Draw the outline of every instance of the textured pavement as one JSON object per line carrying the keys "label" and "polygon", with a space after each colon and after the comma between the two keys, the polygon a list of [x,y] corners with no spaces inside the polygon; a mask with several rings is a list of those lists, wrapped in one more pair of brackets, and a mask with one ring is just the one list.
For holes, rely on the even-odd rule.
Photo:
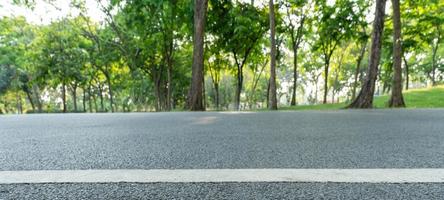
{"label": "textured pavement", "polygon": [[368,200],[380,199],[384,200],[395,199],[400,199],[404,200],[413,199],[423,200],[434,199],[439,200],[444,198],[444,186],[441,184],[350,184],[328,183],[205,183],[192,183],[182,184],[178,183],[174,184],[170,183],[146,184],[124,183],[116,184],[31,184],[9,185],[0,185],[0,199],[105,199],[107,200],[114,199],[188,199],[192,200],[199,199],[230,199],[234,200],[243,199],[347,199],[361,199]]}
{"label": "textured pavement", "polygon": [[[423,110],[360,110],[318,111],[240,113],[190,113],[186,112],[172,113],[90,114],[56,114],[9,116],[0,116],[0,170],[126,169],[188,169],[225,168],[444,168],[444,109]],[[0,186],[0,199],[9,199],[11,195],[19,199],[27,199],[26,194],[39,198],[48,199],[41,195],[69,196],[89,199],[102,198],[122,198],[130,194],[152,197],[181,199],[181,194],[186,194],[185,199],[196,199],[194,197],[231,199],[308,198],[308,199],[371,198],[391,199],[398,196],[402,199],[430,199],[443,197],[444,184],[366,184],[262,183],[186,184],[137,184],[25,184]]]}

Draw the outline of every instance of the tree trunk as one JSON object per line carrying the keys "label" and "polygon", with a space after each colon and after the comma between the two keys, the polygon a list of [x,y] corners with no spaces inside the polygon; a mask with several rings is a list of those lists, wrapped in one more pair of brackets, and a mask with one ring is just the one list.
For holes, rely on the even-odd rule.
{"label": "tree trunk", "polygon": [[[298,52],[299,46],[302,40],[304,24],[306,17],[304,14],[302,14],[300,24],[297,30],[296,36],[294,33],[294,26],[292,26],[290,35],[291,37],[291,42],[293,50],[293,66],[294,64],[293,73],[293,91],[290,105],[294,107],[297,103],[296,99],[297,89],[297,85],[298,73],[297,69],[298,57]],[[290,15],[289,12],[288,15]]]}
{"label": "tree trunk", "polygon": [[66,113],[67,112],[66,97],[66,85],[64,81],[63,80],[62,89],[62,97],[63,109],[63,113]]}
{"label": "tree trunk", "polygon": [[[173,61],[174,41],[174,34],[172,29],[169,36],[171,37],[168,46],[169,52],[167,55],[167,89],[166,110],[168,110],[168,111],[172,109],[172,97],[173,85],[172,81],[173,65]],[[174,19],[174,5],[172,5],[173,7],[171,23],[174,23],[172,19]]]}
{"label": "tree trunk", "polygon": [[161,82],[161,73],[156,71],[156,72],[153,73],[153,77],[155,90],[154,89],[155,95],[155,100],[156,98],[155,107],[155,111],[157,112],[161,111]]}
{"label": "tree trunk", "polygon": [[111,76],[109,73],[105,73],[105,77],[107,82],[109,95],[110,96],[110,100],[111,112],[114,112],[115,111],[114,106],[113,91],[112,89]]}
{"label": "tree trunk", "polygon": [[326,104],[327,103],[328,87],[328,77],[329,69],[330,59],[328,58],[327,57],[325,61],[324,72],[324,89],[323,104]]}
{"label": "tree trunk", "polygon": [[34,97],[36,101],[38,112],[41,113],[43,112],[43,108],[42,101],[40,97],[40,92],[38,86],[34,84],[32,87],[33,92],[32,92],[34,95]]}
{"label": "tree trunk", "polygon": [[319,77],[321,74],[317,75],[316,74],[315,87],[315,104],[319,103],[318,102],[318,85]]}
{"label": "tree trunk", "polygon": [[214,83],[215,93],[215,99],[216,109],[219,110],[219,83]]}
{"label": "tree trunk", "polygon": [[30,102],[32,109],[32,110],[35,114],[35,107],[34,100],[33,102],[31,91],[30,93],[29,89],[26,89],[25,92],[27,96],[29,102]]}
{"label": "tree trunk", "polygon": [[93,101],[95,110],[95,112],[99,112],[99,109],[98,108],[96,95],[91,96],[93,97]]}
{"label": "tree trunk", "polygon": [[203,104],[204,110],[205,110],[207,106],[206,105],[206,98],[205,83],[205,76],[202,76],[202,90],[203,100]]}
{"label": "tree trunk", "polygon": [[367,44],[365,43],[363,43],[363,47],[362,45],[361,50],[359,55],[357,59],[355,75],[354,76],[354,81],[352,95],[352,99],[355,99],[356,95],[356,90],[358,86],[359,82],[359,80],[358,80],[360,76],[361,66],[362,60],[365,54]]}
{"label": "tree trunk", "polygon": [[237,69],[237,84],[236,91],[235,104],[235,108],[236,110],[240,110],[240,97],[242,89],[243,83],[243,69],[242,71],[243,66],[239,66],[238,64]]}
{"label": "tree trunk", "polygon": [[172,107],[172,84],[172,65],[171,61],[168,61],[167,72],[167,97],[166,106],[166,110],[170,111]]}
{"label": "tree trunk", "polygon": [[[94,98],[94,103],[95,101],[95,100],[94,96],[92,96],[92,90],[91,83],[88,88],[88,98],[89,108],[89,112],[91,113],[93,112],[92,105],[91,97],[92,97]],[[97,107],[96,108],[97,110]]]}
{"label": "tree trunk", "polygon": [[273,0],[269,0],[269,6],[270,32],[270,36],[271,50],[270,54],[271,58],[270,63],[270,101],[269,108],[272,110],[277,110],[277,106],[276,83],[276,49],[275,28],[275,17],[274,4]]}
{"label": "tree trunk", "polygon": [[82,103],[83,107],[83,112],[87,113],[85,112],[87,112],[86,107],[86,92],[85,88],[82,88],[82,90],[83,96],[82,94],[83,99]]}
{"label": "tree trunk", "polygon": [[16,100],[17,114],[21,114],[24,112],[22,111],[23,109],[21,98],[21,95],[20,97],[18,90],[16,93]]}
{"label": "tree trunk", "polygon": [[375,87],[375,83],[377,78],[378,72],[378,68],[380,60],[381,53],[382,37],[384,26],[384,20],[386,0],[376,0],[375,15],[375,19],[373,24],[373,28],[371,50],[369,62],[369,66],[367,72],[366,77],[362,85],[361,90],[358,96],[347,108],[373,108],[373,99]]}
{"label": "tree trunk", "polygon": [[295,106],[296,104],[296,100],[297,82],[298,77],[297,66],[297,61],[298,49],[299,48],[295,47],[293,49],[293,66],[294,64],[293,72],[293,91],[291,101],[291,106]]}
{"label": "tree trunk", "polygon": [[433,46],[432,61],[432,86],[436,86],[436,56],[438,48],[439,43],[437,43],[437,44]]}
{"label": "tree trunk", "polygon": [[73,103],[74,107],[74,111],[76,112],[78,111],[77,106],[77,84],[74,84],[72,87]]}
{"label": "tree trunk", "polygon": [[394,72],[393,79],[392,92],[391,97],[388,103],[389,107],[405,107],[405,104],[402,93],[402,48],[401,39],[402,41],[401,32],[400,7],[399,3],[400,4],[399,0],[392,0],[393,18],[393,30],[394,28],[393,37],[393,68]]}
{"label": "tree trunk", "polygon": [[177,0],[172,0],[171,3],[171,13],[170,22],[171,26],[170,31],[169,52],[168,66],[167,70],[168,70],[168,81],[167,102],[167,109],[169,110],[174,109],[173,90],[173,85],[174,87],[173,80],[173,74],[174,54],[175,50],[174,48],[174,44],[175,38],[174,31],[176,28],[174,25],[175,23]]}
{"label": "tree trunk", "polygon": [[203,105],[202,83],[204,63],[204,33],[205,29],[206,13],[208,4],[208,0],[194,0],[195,5],[194,8],[194,21],[193,56],[192,77],[192,81],[188,99],[188,108],[193,111],[204,111],[205,109]]}
{"label": "tree trunk", "polygon": [[406,59],[404,55],[403,58],[405,66],[405,90],[409,90],[409,67],[407,59]]}
{"label": "tree trunk", "polygon": [[[215,93],[213,97],[214,98],[214,102],[216,107],[216,110],[219,110],[219,84],[220,80],[219,76],[220,71],[215,69],[212,69],[211,65],[208,65],[208,70],[209,68],[210,75],[212,82],[213,87],[215,91]],[[219,65],[219,63],[215,64],[218,65]]]}
{"label": "tree trunk", "polygon": [[104,106],[103,90],[103,89],[99,83],[98,87],[99,91],[98,92],[100,100],[100,112],[104,112],[105,111]]}
{"label": "tree trunk", "polygon": [[268,80],[267,87],[266,102],[266,107],[268,108],[270,104],[270,80]]}
{"label": "tree trunk", "polygon": [[[250,101],[252,102],[249,102],[250,106],[250,108],[252,108],[252,104],[256,102],[255,93],[257,86],[258,83],[265,68],[268,64],[268,58],[265,63],[262,66],[257,77],[253,77],[252,86],[251,92],[252,90],[251,96],[250,96],[248,101]],[[256,72],[253,73],[256,74]]]}

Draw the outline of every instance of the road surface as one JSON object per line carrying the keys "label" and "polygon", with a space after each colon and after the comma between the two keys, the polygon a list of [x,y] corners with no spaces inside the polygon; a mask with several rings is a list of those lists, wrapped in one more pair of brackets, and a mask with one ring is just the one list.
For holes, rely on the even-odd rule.
{"label": "road surface", "polygon": [[[219,112],[191,113],[187,112],[167,113],[66,114],[46,114],[40,115],[0,116],[0,172],[21,172],[93,170],[111,171],[116,170],[196,170],[223,169],[227,170],[248,169],[311,169],[315,170],[344,169],[444,169],[444,109],[424,110],[356,110],[277,112]],[[216,182],[131,182],[47,183],[21,182],[8,185],[0,179],[0,199],[26,199],[30,198],[45,199],[63,198],[72,199],[197,199],[292,199],[297,198],[320,199],[342,198],[361,199],[442,199],[444,195],[444,180],[431,183],[423,181],[400,183],[345,182],[276,181]]]}

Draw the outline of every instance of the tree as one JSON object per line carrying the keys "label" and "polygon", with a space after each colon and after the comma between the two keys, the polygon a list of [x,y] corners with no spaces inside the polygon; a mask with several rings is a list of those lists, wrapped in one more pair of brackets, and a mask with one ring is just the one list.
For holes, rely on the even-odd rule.
{"label": "tree", "polygon": [[193,53],[192,78],[191,86],[188,98],[188,108],[193,111],[201,111],[205,110],[203,103],[203,98],[202,93],[203,87],[204,67],[204,41],[205,25],[208,0],[195,0],[194,15],[194,29],[193,46],[194,44]]}
{"label": "tree", "polygon": [[400,8],[400,4],[399,0],[392,0],[393,18],[393,66],[394,72],[393,79],[392,92],[391,97],[388,103],[389,107],[405,107],[404,99],[402,93],[402,67],[401,69],[402,61],[402,47],[401,40],[402,42],[401,33],[401,23]]}
{"label": "tree", "polygon": [[[371,107],[373,95],[392,93],[394,97],[402,95],[401,85],[405,84],[405,88],[441,84],[444,79],[443,56],[444,1],[430,0],[398,0],[402,18],[398,21],[387,20],[383,25],[384,13],[379,13],[371,31],[367,18],[371,1],[363,0],[291,0],[245,1],[235,0],[148,0],[130,1],[126,0],[96,1],[105,16],[102,22],[89,18],[85,0],[76,0],[69,3],[70,13],[79,17],[68,16],[52,20],[50,24],[28,24],[25,17],[1,17],[0,22],[0,99],[2,113],[45,111],[53,112],[82,110],[86,112],[115,111],[167,111],[179,108],[204,110],[210,105],[219,110],[231,109],[235,110],[277,106],[279,100],[287,99],[287,104],[307,103],[311,104],[355,100],[352,107]],[[14,0],[10,3],[32,9],[42,4],[56,6],[60,3],[52,0]],[[401,50],[396,38],[402,35]],[[372,32],[372,44],[367,46],[369,36]],[[399,21],[402,25],[399,34],[396,30]]]}
{"label": "tree", "polygon": [[[300,1],[290,1],[286,3],[287,21],[286,27],[290,37],[291,43],[291,47],[293,51],[293,83],[291,101],[290,105],[295,106],[296,104],[296,93],[297,89],[298,71],[298,51],[302,41],[305,30],[304,32],[305,27],[304,26],[306,22],[307,15],[304,10],[305,4],[308,2],[305,0]],[[298,24],[296,27],[296,22]]]}
{"label": "tree", "polygon": [[270,45],[271,43],[270,52],[270,97],[269,108],[272,110],[277,110],[277,106],[276,85],[276,49],[275,28],[275,18],[274,5],[273,0],[269,0],[269,9],[270,29]]}
{"label": "tree", "polygon": [[14,72],[12,68],[8,65],[1,64],[0,71],[0,95],[4,94],[9,88],[11,84],[13,77]]}
{"label": "tree", "polygon": [[234,61],[234,71],[236,75],[236,90],[234,100],[235,109],[240,111],[241,98],[241,94],[243,90],[244,80],[244,68],[252,57],[257,53],[262,53],[260,48],[264,38],[264,35],[267,30],[268,16],[265,9],[259,9],[248,3],[234,3],[228,0],[220,1],[213,0],[209,17],[209,28],[210,32],[215,38],[215,43],[219,46],[227,53],[231,54]]}
{"label": "tree", "polygon": [[74,21],[76,19],[65,19],[51,24],[43,29],[39,38],[36,42],[38,56],[35,61],[40,75],[44,79],[48,79],[47,83],[57,89],[60,87],[62,97],[62,111],[67,113],[68,109],[67,105],[68,89],[71,89],[73,101],[74,111],[78,111],[77,104],[77,89],[83,78],[81,72],[84,68],[88,57],[87,52],[85,49],[85,39],[81,37],[78,27]]}
{"label": "tree", "polygon": [[368,70],[360,92],[356,99],[349,105],[348,104],[347,108],[373,108],[373,99],[375,88],[375,83],[377,78],[378,72],[378,67],[380,60],[381,55],[382,37],[383,32],[384,28],[384,20],[386,0],[377,0],[375,10],[375,18],[373,23],[372,40],[370,56]]}
{"label": "tree", "polygon": [[320,50],[324,61],[324,92],[323,103],[326,104],[329,87],[328,86],[329,71],[331,58],[336,49],[344,39],[347,39],[351,37],[356,33],[355,29],[365,22],[364,17],[364,11],[368,4],[364,1],[358,1],[340,0],[336,1],[334,5],[328,5],[327,0],[316,1],[317,18],[317,32],[318,38],[314,47],[315,50]]}
{"label": "tree", "polygon": [[358,49],[359,49],[358,54],[356,58],[356,66],[355,70],[353,83],[352,90],[352,94],[351,99],[355,99],[356,95],[356,91],[358,86],[360,82],[360,80],[359,80],[362,74],[361,71],[361,67],[367,48],[368,39],[369,37],[366,31],[366,26],[368,25],[364,25],[362,29],[363,30],[358,33],[357,41],[358,45],[360,45]]}
{"label": "tree", "polygon": [[[0,94],[9,91],[14,91],[19,99],[21,91],[24,93],[28,102],[31,106],[33,112],[36,112],[36,106],[39,112],[42,110],[41,105],[40,95],[37,89],[36,78],[37,77],[33,70],[33,58],[29,55],[32,50],[32,44],[35,39],[37,27],[27,23],[24,17],[13,17],[11,18],[5,17],[0,20],[0,65],[3,69],[3,75],[9,74],[10,76],[3,77],[6,82]],[[20,110],[26,110],[25,106],[20,105]]]}

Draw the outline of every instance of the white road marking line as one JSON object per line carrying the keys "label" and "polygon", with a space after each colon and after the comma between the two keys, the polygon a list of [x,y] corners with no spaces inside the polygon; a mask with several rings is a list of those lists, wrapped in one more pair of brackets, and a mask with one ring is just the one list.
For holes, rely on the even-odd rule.
{"label": "white road marking line", "polygon": [[0,184],[33,183],[109,183],[120,182],[153,183],[164,182],[177,183],[200,182],[327,182],[350,183],[444,183],[444,169],[439,168],[409,169],[385,169],[380,169],[170,169],[153,169],[147,170],[127,169],[105,170],[53,170],[31,171],[0,171]]}

